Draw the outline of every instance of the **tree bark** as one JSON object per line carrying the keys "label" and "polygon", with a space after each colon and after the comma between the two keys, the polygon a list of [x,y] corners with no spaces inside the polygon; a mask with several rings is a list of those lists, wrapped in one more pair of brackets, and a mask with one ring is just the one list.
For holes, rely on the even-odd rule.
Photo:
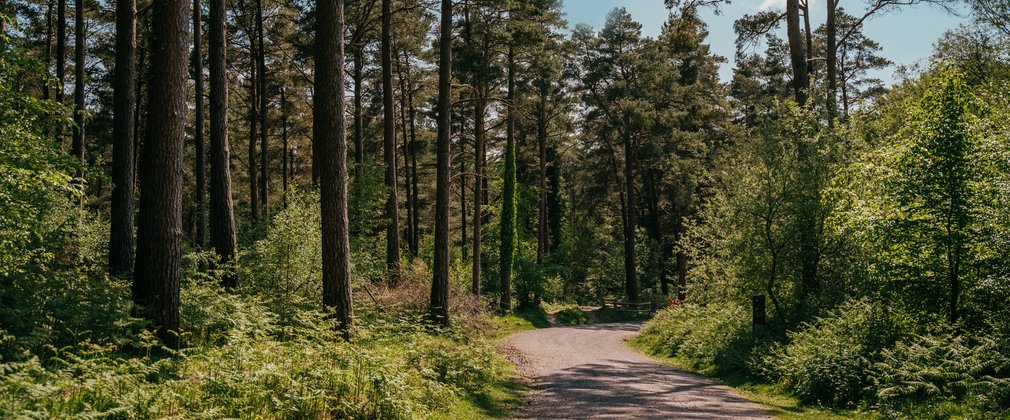
{"label": "tree bark", "polygon": [[170,347],[178,347],[180,270],[182,227],[182,194],[183,148],[185,134],[187,61],[189,36],[190,3],[185,0],[154,0],[152,11],[151,65],[149,83],[149,111],[141,177],[142,191],[138,221],[138,240],[134,295],[142,305],[151,307],[151,319],[158,328],[158,336]]}
{"label": "tree bark", "polygon": [[250,202],[250,218],[254,223],[258,221],[260,212],[259,205],[259,194],[257,161],[258,157],[257,152],[257,144],[258,138],[257,134],[258,114],[258,66],[256,58],[257,54],[256,43],[251,33],[250,35],[250,69],[249,92],[249,125],[247,157],[248,161],[248,170]]}
{"label": "tree bark", "polygon": [[549,181],[548,210],[548,224],[550,235],[550,239],[548,242],[548,253],[555,252],[562,241],[562,220],[563,214],[561,183],[561,161],[558,155],[557,149],[552,145],[548,144],[547,149],[547,173]]}
{"label": "tree bark", "polygon": [[110,221],[109,262],[109,271],[111,276],[126,276],[132,271],[134,260],[134,153],[136,82],[135,52],[136,44],[136,0],[116,0],[116,24],[114,81],[113,150],[112,180],[113,184]]}
{"label": "tree bark", "polygon": [[827,94],[829,119],[828,120],[829,124],[833,124],[834,119],[837,113],[837,48],[837,26],[836,15],[837,7],[836,0],[827,0],[826,37],[826,65],[828,92]]}
{"label": "tree bark", "polygon": [[46,17],[46,43],[44,60],[45,72],[45,80],[43,86],[43,99],[48,101],[51,97],[51,83],[50,79],[51,75],[52,49],[53,25],[53,21],[52,17],[53,13],[53,5],[52,0],[47,0]]}
{"label": "tree bark", "polygon": [[[409,251],[411,256],[415,255],[416,246],[413,235],[414,229],[413,225],[416,209],[413,207],[411,175],[409,157],[410,159],[407,113],[407,85],[405,76],[397,53],[397,58],[395,62],[400,89],[400,93],[399,102],[403,157],[404,191],[405,195],[406,221],[405,233]],[[404,60],[409,60],[409,56],[406,50],[404,50]]]}
{"label": "tree bark", "polygon": [[332,310],[346,340],[350,338],[349,328],[352,321],[352,299],[350,287],[350,254],[347,207],[347,181],[344,101],[344,31],[343,0],[319,0],[316,4],[315,70],[313,104],[313,139],[319,153],[319,173],[322,246],[323,303],[327,310]]}
{"label": "tree bark", "polygon": [[450,165],[451,83],[451,47],[453,23],[452,18],[452,0],[441,0],[441,23],[439,45],[439,67],[437,117],[437,142],[435,230],[433,280],[431,291],[430,314],[433,321],[447,326],[449,322],[449,213]]}
{"label": "tree bark", "polygon": [[639,298],[639,293],[636,269],[636,260],[635,237],[637,222],[635,203],[634,178],[634,149],[630,133],[623,133],[624,154],[625,204],[624,231],[624,242],[625,288],[626,296],[629,302],[637,302]]}
{"label": "tree bark", "polygon": [[256,0],[256,28],[258,43],[257,54],[257,61],[259,112],[260,161],[260,174],[261,178],[259,182],[260,209],[264,218],[269,219],[268,191],[269,177],[268,130],[268,120],[269,98],[267,94],[267,74],[265,60],[265,47],[263,21],[262,0]]}
{"label": "tree bark", "polygon": [[416,118],[414,103],[414,92],[410,77],[410,64],[409,58],[405,64],[405,69],[407,80],[407,95],[409,114],[409,121],[410,139],[409,146],[411,181],[412,181],[412,192],[409,198],[414,208],[411,234],[412,238],[411,242],[412,246],[411,252],[413,257],[417,258],[419,250],[420,233],[419,224],[419,200],[417,162]]}
{"label": "tree bark", "polygon": [[800,9],[799,0],[787,0],[786,8],[787,34],[791,65],[793,74],[793,84],[795,100],[801,106],[805,106],[807,100],[809,87],[809,80],[807,70],[806,54],[803,42],[803,37],[801,32],[799,15]]}
{"label": "tree bark", "polygon": [[392,12],[392,0],[382,0],[381,44],[380,48],[382,73],[383,115],[383,139],[385,163],[385,183],[388,193],[386,204],[387,232],[387,264],[391,284],[396,284],[399,279],[400,245],[398,216],[397,167],[394,106],[392,74],[391,24]]}
{"label": "tree bark", "polygon": [[484,118],[486,105],[480,92],[480,85],[478,84],[478,90],[474,110],[474,148],[475,152],[474,173],[472,245],[472,290],[475,295],[481,295],[481,248],[483,213],[482,207],[483,203],[484,169],[485,154],[484,147]]}
{"label": "tree bark", "polygon": [[508,48],[507,93],[507,115],[506,144],[503,179],[503,198],[501,214],[501,238],[500,263],[501,291],[500,310],[504,313],[510,312],[512,308],[512,273],[517,239],[516,226],[516,155],[515,132],[515,64],[514,47],[510,44]]}
{"label": "tree bark", "polygon": [[[221,263],[226,264],[235,260],[237,249],[236,233],[230,169],[230,154],[228,136],[227,24],[226,0],[210,0],[209,23],[210,133],[210,237],[212,245]],[[230,271],[222,277],[222,287],[233,288],[237,286],[239,280],[236,272]]]}
{"label": "tree bark", "polygon": [[[67,4],[67,0],[58,0],[57,7],[57,32],[56,55],[56,73],[57,83],[55,95],[56,102],[63,104],[64,98],[66,63],[66,40],[67,18],[66,8]],[[62,145],[62,127],[60,130],[60,141]]]}
{"label": "tree bark", "polygon": [[206,243],[207,216],[206,193],[206,150],[204,134],[204,85],[202,43],[202,9],[201,0],[193,0],[193,75],[195,87],[195,119],[194,123],[195,165],[196,191],[195,198],[197,210],[196,243],[201,249]]}
{"label": "tree bark", "polygon": [[285,87],[280,87],[280,101],[282,133],[282,180],[283,204],[286,209],[287,201],[289,178],[289,149],[288,126],[288,112]]}
{"label": "tree bark", "polygon": [[74,92],[75,104],[73,120],[74,122],[72,144],[72,154],[79,164],[77,175],[81,188],[81,194],[79,198],[79,204],[83,206],[86,195],[85,191],[84,170],[86,165],[85,156],[85,97],[86,41],[83,0],[76,0],[75,7],[75,88]]}
{"label": "tree bark", "polygon": [[544,257],[549,246],[548,225],[548,199],[547,144],[548,138],[547,96],[546,81],[541,79],[541,85],[539,103],[537,109],[537,131],[540,185],[539,203],[538,210],[538,228],[537,237],[538,241],[537,252],[537,264],[542,265],[544,261]]}
{"label": "tree bark", "polygon": [[354,127],[353,131],[355,148],[354,155],[356,171],[360,176],[364,158],[363,119],[362,101],[363,101],[363,76],[364,58],[363,47],[357,47],[354,53],[354,58],[353,77],[354,81],[353,104],[353,121]]}

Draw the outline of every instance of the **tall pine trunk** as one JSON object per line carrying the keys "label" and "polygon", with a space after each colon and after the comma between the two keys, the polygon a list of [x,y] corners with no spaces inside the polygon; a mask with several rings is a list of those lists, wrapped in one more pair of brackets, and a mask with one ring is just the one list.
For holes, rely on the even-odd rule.
{"label": "tall pine trunk", "polygon": [[151,59],[148,116],[141,177],[142,190],[138,223],[138,239],[134,295],[141,305],[150,307],[149,315],[156,326],[160,338],[170,347],[178,347],[180,273],[182,226],[182,193],[183,149],[186,120],[186,91],[189,32],[190,4],[187,0],[155,0],[152,6]]}
{"label": "tall pine trunk", "polygon": [[[414,241],[414,215],[416,210],[411,199],[413,193],[410,166],[410,158],[408,130],[407,91],[408,88],[402,65],[397,54],[395,63],[400,90],[399,104],[400,112],[400,129],[402,138],[404,186],[406,217],[406,223],[405,232],[407,244],[412,257],[415,256],[416,245]],[[404,50],[404,60],[409,60],[409,56],[406,50]]]}
{"label": "tall pine trunk", "polygon": [[201,0],[193,0],[193,76],[195,88],[195,119],[194,123],[195,165],[196,190],[195,197],[197,211],[196,224],[196,244],[202,248],[206,243],[207,216],[206,193],[206,149],[204,133],[204,89],[202,43],[202,7]]}
{"label": "tall pine trunk", "polygon": [[385,183],[388,193],[385,209],[387,221],[387,267],[389,271],[390,283],[395,284],[399,278],[400,245],[399,234],[397,186],[397,168],[394,106],[392,74],[391,22],[392,14],[392,0],[382,0],[381,33],[381,41],[380,50],[381,58],[383,117],[383,139],[385,163]]}
{"label": "tall pine trunk", "polygon": [[637,302],[639,297],[639,290],[636,269],[636,259],[635,238],[637,223],[635,190],[634,189],[634,150],[631,133],[623,133],[624,157],[625,204],[624,227],[624,254],[625,276],[625,288],[626,296],[629,302]]}
{"label": "tall pine trunk", "polygon": [[484,118],[486,105],[482,97],[480,85],[478,83],[477,87],[478,91],[474,111],[474,154],[475,158],[474,167],[474,176],[472,234],[472,290],[475,295],[481,295],[481,257],[483,198],[485,153],[484,148]]}
{"label": "tall pine trunk", "polygon": [[257,49],[254,34],[249,34],[250,44],[250,50],[249,61],[250,65],[249,94],[249,110],[248,121],[249,125],[247,155],[248,165],[248,177],[250,200],[250,217],[253,222],[258,221],[260,212],[259,205],[259,195],[257,161],[258,157],[257,152],[257,143],[258,139],[257,135],[258,113],[258,76]]}
{"label": "tall pine trunk", "polygon": [[500,227],[501,240],[500,259],[501,292],[500,309],[504,314],[512,310],[512,274],[516,244],[518,240],[516,229],[516,155],[515,132],[515,66],[514,47],[509,44],[508,53],[507,99],[508,105],[507,114],[506,143],[503,180],[503,198]]}
{"label": "tall pine trunk", "polygon": [[[57,29],[56,52],[56,85],[55,98],[56,102],[63,104],[65,99],[66,57],[67,0],[58,0],[57,7]],[[58,139],[62,149],[65,146],[64,139],[64,129],[61,124],[58,134]]]}
{"label": "tall pine trunk", "polygon": [[[227,66],[227,19],[226,0],[210,0],[209,19],[210,135],[210,237],[212,245],[222,264],[228,264],[236,259],[237,246],[230,166],[230,154],[228,136],[228,89]],[[222,277],[222,287],[233,288],[238,285],[238,274],[231,270]]]}
{"label": "tall pine trunk", "polygon": [[48,101],[51,97],[51,90],[52,88],[50,79],[51,75],[52,49],[53,25],[53,4],[52,0],[47,0],[46,15],[45,14],[46,24],[46,43],[44,59],[45,73],[46,80],[45,78],[43,85],[43,99]]}
{"label": "tall pine trunk", "polygon": [[836,0],[827,0],[826,35],[826,58],[827,86],[828,90],[827,95],[829,124],[833,124],[837,111],[837,89],[838,83],[837,66],[837,26],[836,13],[837,9]]}
{"label": "tall pine trunk", "polygon": [[807,57],[804,46],[800,25],[800,5],[799,0],[787,0],[786,9],[787,35],[790,58],[793,76],[793,84],[795,100],[800,106],[804,106],[808,97],[809,81],[806,61]]}
{"label": "tall pine trunk", "polygon": [[288,112],[285,87],[281,86],[280,91],[281,126],[282,132],[282,180],[283,204],[286,209],[287,205],[287,198],[289,187],[289,164],[290,166],[289,153],[288,122]]}
{"label": "tall pine trunk", "polygon": [[541,80],[539,103],[537,109],[537,126],[538,156],[540,184],[540,189],[538,211],[538,228],[537,237],[538,241],[537,254],[537,264],[542,265],[549,245],[548,226],[548,194],[547,149],[548,126],[547,115],[547,96],[546,81]]}
{"label": "tall pine trunk", "polygon": [[322,244],[323,304],[327,310],[332,310],[346,340],[350,338],[349,328],[352,320],[352,301],[350,286],[350,254],[347,207],[347,181],[344,101],[344,29],[343,0],[319,0],[316,4],[315,71],[313,103],[313,134],[314,152],[319,153],[319,173]]}
{"label": "tall pine trunk", "polygon": [[75,104],[73,118],[74,124],[72,142],[72,154],[79,164],[77,175],[81,188],[81,194],[78,203],[83,206],[86,194],[85,192],[84,169],[86,165],[85,156],[85,97],[86,41],[83,0],[77,0],[75,4],[75,88],[74,92]]}
{"label": "tall pine trunk", "polygon": [[435,229],[433,279],[431,290],[430,313],[432,320],[443,325],[449,325],[449,216],[450,170],[451,79],[451,70],[452,10],[452,0],[441,0],[441,12],[439,48],[439,67],[437,112],[436,179]]}
{"label": "tall pine trunk", "polygon": [[267,74],[265,60],[265,47],[263,21],[262,0],[256,0],[256,27],[258,46],[256,54],[258,82],[257,88],[259,103],[259,113],[260,163],[260,174],[259,189],[260,209],[265,219],[269,218],[268,193],[269,176],[268,123],[269,96],[267,94]]}
{"label": "tall pine trunk", "polygon": [[109,273],[114,276],[126,276],[132,271],[134,260],[134,184],[135,106],[136,94],[135,90],[136,76],[135,58],[136,38],[136,0],[116,0],[116,23],[113,113],[113,148],[112,177],[113,187],[111,201],[109,256]]}
{"label": "tall pine trunk", "polygon": [[354,126],[353,131],[355,149],[354,152],[354,158],[356,173],[360,176],[364,159],[363,118],[363,108],[362,110],[364,76],[363,72],[364,64],[364,58],[363,47],[357,47],[354,53],[354,57],[353,78],[354,82],[353,101],[353,122]]}

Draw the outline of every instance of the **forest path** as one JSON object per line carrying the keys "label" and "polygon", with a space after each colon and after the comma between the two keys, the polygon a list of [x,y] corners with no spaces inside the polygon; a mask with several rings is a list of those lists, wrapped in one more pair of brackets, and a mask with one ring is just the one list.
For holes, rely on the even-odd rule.
{"label": "forest path", "polygon": [[625,342],[637,334],[641,323],[612,323],[567,327],[558,327],[523,332],[508,338],[503,350],[523,375],[531,380],[533,388],[513,415],[517,419],[563,418],[656,418],[705,419],[722,418],[747,419],[770,418],[764,408],[707,379],[655,361],[631,349]]}

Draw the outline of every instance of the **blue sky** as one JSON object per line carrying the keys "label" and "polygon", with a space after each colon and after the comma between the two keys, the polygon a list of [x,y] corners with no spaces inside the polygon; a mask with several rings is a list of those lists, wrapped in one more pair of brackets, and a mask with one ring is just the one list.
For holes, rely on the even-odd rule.
{"label": "blue sky", "polygon": [[[867,36],[879,42],[882,48],[882,55],[889,58],[897,65],[908,65],[920,62],[931,54],[934,42],[945,32],[969,21],[966,13],[962,12],[960,16],[951,15],[939,8],[928,5],[917,5],[875,16],[866,22],[863,30]],[[625,7],[634,18],[643,25],[643,33],[647,36],[656,36],[668,15],[662,0],[563,0],[570,28],[579,23],[587,23],[597,28],[602,25],[608,12],[617,7]],[[713,51],[729,60],[719,70],[724,81],[732,74],[735,35],[732,26],[734,21],[746,14],[752,14],[769,8],[784,10],[785,0],[733,0],[731,4],[722,6],[723,15],[717,17],[709,11],[704,12],[705,20],[708,24],[710,33],[708,41]],[[823,23],[826,12],[824,0],[810,0],[812,9],[812,26],[816,27]],[[853,15],[861,15],[866,5],[865,0],[840,0],[840,5]],[[894,66],[874,75],[889,84],[893,79]]]}

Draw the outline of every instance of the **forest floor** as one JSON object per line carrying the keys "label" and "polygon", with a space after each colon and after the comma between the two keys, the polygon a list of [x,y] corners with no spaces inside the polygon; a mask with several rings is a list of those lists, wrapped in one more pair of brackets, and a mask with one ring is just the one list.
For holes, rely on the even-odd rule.
{"label": "forest floor", "polygon": [[630,348],[626,342],[637,334],[641,323],[608,323],[541,329],[517,333],[506,341],[501,349],[528,381],[532,388],[512,416],[519,419],[544,418],[665,418],[696,419],[728,418],[744,419],[770,418],[765,408],[742,397],[728,388],[703,377],[656,361]]}

